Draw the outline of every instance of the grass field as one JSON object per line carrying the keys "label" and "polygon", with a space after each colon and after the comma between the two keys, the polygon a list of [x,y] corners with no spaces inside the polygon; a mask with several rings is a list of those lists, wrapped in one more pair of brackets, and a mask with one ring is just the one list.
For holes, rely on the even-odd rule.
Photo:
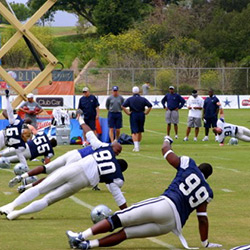
{"label": "grass field", "polygon": [[[189,142],[183,142],[186,128],[187,110],[180,110],[179,139],[174,141],[173,148],[177,155],[187,155],[193,158],[197,163],[208,162],[214,166],[214,172],[208,181],[214,192],[214,199],[208,207],[208,213],[210,225],[209,236],[209,241],[223,244],[222,249],[229,249],[237,245],[250,244],[250,218],[249,214],[250,200],[250,165],[249,160],[250,144],[245,142],[239,142],[239,145],[219,147],[214,141],[214,137],[211,132],[209,142],[201,142],[204,135],[204,129],[201,130],[198,142],[192,142],[193,130]],[[63,249],[70,249],[64,232],[69,229],[77,231],[83,230],[92,225],[90,218],[90,209],[83,205],[87,204],[93,206],[104,203],[109,206],[114,212],[117,208],[111,195],[103,184],[99,184],[101,191],[93,191],[89,188],[83,190],[68,199],[59,202],[36,214],[26,215],[14,221],[8,221],[4,216],[0,216],[0,250],[23,250],[44,249],[48,250]],[[120,158],[124,158],[129,162],[129,167],[125,174],[126,181],[123,190],[128,204],[159,195],[168,187],[176,172],[161,156],[161,147],[166,128],[163,110],[153,110],[147,117],[140,153],[133,153],[131,145],[124,146]],[[156,238],[129,240],[111,249],[183,249],[179,240],[174,234],[168,234]],[[15,190],[8,187],[8,182],[13,176],[12,171],[0,170],[0,206],[12,201],[18,194]],[[190,246],[200,246],[196,215],[193,212],[184,228],[183,234]],[[225,117],[228,122],[250,127],[250,119],[249,110],[225,110]],[[75,146],[58,146],[56,150],[56,156],[79,147]],[[124,116],[124,127],[122,131],[129,134],[128,116]],[[30,168],[36,166],[38,162],[30,162]],[[106,116],[106,111],[101,111],[102,116]]]}

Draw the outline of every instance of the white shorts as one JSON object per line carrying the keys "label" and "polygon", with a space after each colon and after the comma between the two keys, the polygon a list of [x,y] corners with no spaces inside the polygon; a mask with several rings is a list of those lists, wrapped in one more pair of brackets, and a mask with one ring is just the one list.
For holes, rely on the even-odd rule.
{"label": "white shorts", "polygon": [[43,197],[47,200],[48,206],[62,199],[69,197],[83,188],[91,185],[92,180],[88,178],[89,172],[95,173],[95,183],[99,181],[99,176],[96,162],[93,158],[94,157],[85,157],[84,163],[81,161],[75,162],[60,168],[49,175],[45,180],[35,187],[39,190],[39,194],[49,193]]}
{"label": "white shorts", "polygon": [[78,161],[82,158],[78,150],[72,150],[61,156],[60,156],[54,160],[49,163],[45,165],[47,175],[48,174],[49,174],[56,170],[57,169],[64,166]]}
{"label": "white shorts", "polygon": [[116,213],[120,220],[126,234],[127,238],[131,239],[132,238],[152,237],[155,236],[169,233],[171,231],[176,229],[176,224],[174,212],[170,204],[166,198],[162,196],[154,198],[148,199],[141,202],[135,204],[128,208],[121,211],[116,212]]}

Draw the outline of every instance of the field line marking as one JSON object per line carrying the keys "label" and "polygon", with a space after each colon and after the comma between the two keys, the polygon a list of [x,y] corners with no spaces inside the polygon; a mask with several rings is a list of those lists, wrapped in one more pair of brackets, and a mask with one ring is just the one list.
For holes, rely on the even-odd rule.
{"label": "field line marking", "polygon": [[237,173],[241,173],[242,172],[236,169],[227,168],[219,166],[215,166],[214,168],[218,169],[227,170]]}
{"label": "field line marking", "polygon": [[4,169],[0,168],[0,170],[11,172],[13,173],[13,170],[9,169]]}
{"label": "field line marking", "polygon": [[157,160],[162,160],[162,157],[156,157],[145,155],[143,155],[137,152],[133,152],[135,153],[126,151],[123,150],[122,152],[135,156],[135,157],[140,156],[146,158]]}
{"label": "field line marking", "polygon": [[[166,247],[170,249],[173,249],[180,250],[171,245],[155,238],[145,238],[159,245]],[[69,198],[74,201],[74,202],[91,210],[94,208],[93,206],[81,200],[74,196],[70,196]]]}

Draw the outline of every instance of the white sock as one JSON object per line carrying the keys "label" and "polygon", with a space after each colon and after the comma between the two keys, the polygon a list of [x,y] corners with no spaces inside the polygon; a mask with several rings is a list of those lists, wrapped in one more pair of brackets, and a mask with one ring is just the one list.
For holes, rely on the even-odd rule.
{"label": "white sock", "polygon": [[48,204],[47,200],[43,198],[43,199],[38,200],[33,202],[27,206],[20,210],[19,211],[19,216],[23,214],[26,214],[38,212],[42,210],[48,206]]}
{"label": "white sock", "polygon": [[34,187],[34,188],[26,190],[26,191],[18,196],[13,202],[14,207],[18,206],[22,204],[30,201],[34,199],[35,198],[40,195],[38,188]]}
{"label": "white sock", "polygon": [[92,236],[93,236],[92,230],[90,228],[86,230],[82,232],[81,231],[82,236],[85,240]]}
{"label": "white sock", "polygon": [[134,141],[134,148],[138,149],[139,147],[139,142],[138,141]]}
{"label": "white sock", "polygon": [[23,178],[23,179],[29,177],[28,173],[25,173],[20,176]]}
{"label": "white sock", "polygon": [[100,247],[99,246],[99,240],[95,239],[96,240],[92,240],[88,243],[90,243],[90,248]]}

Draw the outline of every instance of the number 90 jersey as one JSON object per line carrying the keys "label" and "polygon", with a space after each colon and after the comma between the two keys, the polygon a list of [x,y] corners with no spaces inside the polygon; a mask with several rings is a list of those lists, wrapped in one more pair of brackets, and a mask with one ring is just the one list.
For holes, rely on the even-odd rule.
{"label": "number 90 jersey", "polygon": [[119,164],[116,158],[115,159],[115,155],[111,146],[107,146],[103,147],[103,146],[97,149],[96,149],[93,155],[94,158],[97,163],[99,175],[100,175],[100,182],[104,182],[104,183],[108,184],[112,183],[114,179],[119,178],[123,180],[124,180],[124,178]]}
{"label": "number 90 jersey", "polygon": [[38,133],[35,137],[35,138],[27,142],[28,145],[30,150],[31,156],[30,160],[34,159],[39,156],[43,156],[51,158],[54,154],[54,152],[49,139],[46,134],[42,133]]}
{"label": "number 90 jersey", "polygon": [[25,149],[25,143],[21,137],[22,132],[23,120],[19,117],[21,116],[17,116],[13,124],[9,124],[6,128],[5,130],[6,142],[6,146],[11,147],[17,148],[16,149],[20,147],[24,147]]}
{"label": "number 90 jersey", "polygon": [[168,188],[163,194],[172,200],[176,207],[179,214],[182,226],[183,227],[191,212],[204,202],[209,202],[213,199],[213,194],[212,190],[209,186],[204,177],[202,173],[197,166],[193,159],[186,156],[180,157],[180,165],[177,169],[177,173],[174,179]]}

